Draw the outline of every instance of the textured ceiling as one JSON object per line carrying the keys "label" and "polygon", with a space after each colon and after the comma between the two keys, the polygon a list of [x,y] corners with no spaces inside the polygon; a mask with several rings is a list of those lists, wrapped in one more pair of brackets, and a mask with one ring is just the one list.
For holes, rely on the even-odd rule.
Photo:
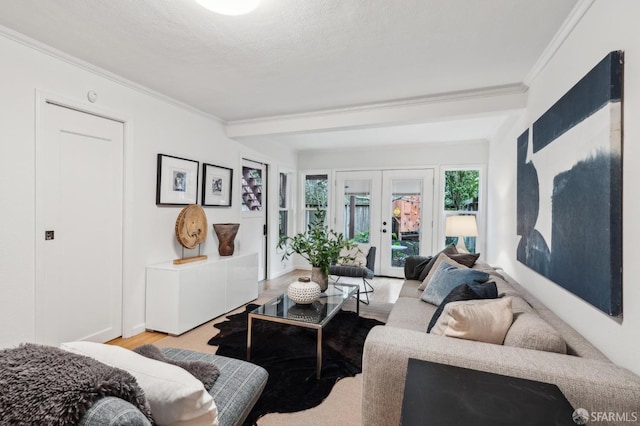
{"label": "textured ceiling", "polygon": [[250,15],[231,17],[208,12],[191,0],[1,0],[0,5],[0,24],[74,56],[228,121],[313,111],[420,97],[436,94],[522,82],[575,4],[576,0],[266,0]]}

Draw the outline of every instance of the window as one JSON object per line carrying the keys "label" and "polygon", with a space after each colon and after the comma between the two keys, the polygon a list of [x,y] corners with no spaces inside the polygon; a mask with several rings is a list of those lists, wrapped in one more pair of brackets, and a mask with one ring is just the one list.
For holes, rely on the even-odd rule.
{"label": "window", "polygon": [[[453,216],[477,216],[479,207],[480,170],[476,169],[466,169],[464,170],[446,170],[444,173],[444,217]],[[465,245],[468,251],[472,253],[476,252],[476,236],[463,236]],[[445,245],[456,244],[461,236],[447,236],[445,238]]]}
{"label": "window", "polygon": [[289,208],[290,203],[289,198],[290,191],[289,184],[289,174],[285,173],[280,173],[279,176],[279,236],[284,237],[288,236],[289,232],[289,219],[290,215]]}
{"label": "window", "polygon": [[326,215],[328,203],[328,174],[310,174],[305,176],[304,186],[305,218],[304,229],[306,230],[309,224],[316,220],[317,211],[320,210],[321,212],[322,221],[326,223]]}

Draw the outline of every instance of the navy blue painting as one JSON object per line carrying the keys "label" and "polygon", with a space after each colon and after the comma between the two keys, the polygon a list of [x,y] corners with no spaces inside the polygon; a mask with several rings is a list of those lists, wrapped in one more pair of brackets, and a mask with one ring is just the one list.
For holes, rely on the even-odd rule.
{"label": "navy blue painting", "polygon": [[622,312],[622,128],[623,52],[616,51],[609,54],[526,130],[517,140],[517,233],[520,237],[516,259],[611,316],[620,316]]}

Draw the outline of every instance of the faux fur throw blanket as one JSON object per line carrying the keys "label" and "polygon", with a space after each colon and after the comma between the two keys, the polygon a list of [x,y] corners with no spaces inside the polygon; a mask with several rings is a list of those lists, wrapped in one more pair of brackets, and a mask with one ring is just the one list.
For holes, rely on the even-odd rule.
{"label": "faux fur throw blanket", "polygon": [[156,346],[149,344],[145,344],[134,349],[134,351],[148,358],[172,364],[182,368],[187,371],[203,383],[204,386],[207,391],[212,388],[220,373],[218,367],[209,362],[199,361],[180,361],[171,359],[165,356]]}
{"label": "faux fur throw blanket", "polygon": [[55,347],[32,344],[23,344],[16,348],[0,350],[0,423],[16,425],[76,425],[94,402],[104,396],[114,396],[127,401],[134,405],[152,422],[151,412],[143,392],[132,375],[125,371],[106,365],[91,358],[71,353]]}

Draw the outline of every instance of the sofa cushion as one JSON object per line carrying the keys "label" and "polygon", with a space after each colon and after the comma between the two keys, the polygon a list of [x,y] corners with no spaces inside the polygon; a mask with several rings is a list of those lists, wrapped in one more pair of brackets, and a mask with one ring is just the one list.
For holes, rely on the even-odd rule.
{"label": "sofa cushion", "polygon": [[88,356],[106,364],[127,371],[136,378],[137,382],[144,391],[150,406],[155,422],[159,424],[192,425],[218,425],[217,409],[212,397],[205,389],[203,384],[184,369],[173,365],[147,358],[127,349],[117,346],[88,342],[71,342],[62,344],[61,348],[77,354]]}
{"label": "sofa cushion", "polygon": [[440,335],[496,344],[502,344],[514,318],[511,309],[511,297],[494,300],[477,300],[453,302],[446,305],[437,323],[431,331],[432,334]]}
{"label": "sofa cushion", "polygon": [[441,304],[445,297],[456,287],[462,284],[481,283],[486,282],[489,277],[487,273],[467,268],[461,269],[445,261],[443,261],[438,267],[433,277],[428,284],[421,298],[424,301],[437,305]]}
{"label": "sofa cushion", "polygon": [[104,397],[97,400],[87,411],[81,419],[77,426],[114,425],[114,420],[117,420],[117,425],[136,426],[152,426],[149,421],[135,406],[122,399],[114,397]]}
{"label": "sofa cushion", "polygon": [[399,297],[389,315],[386,322],[386,326],[414,330],[424,333],[437,307],[427,303],[422,302],[419,298],[409,297]]}
{"label": "sofa cushion", "polygon": [[561,334],[534,312],[520,312],[514,314],[514,320],[504,340],[504,346],[510,346],[566,354],[567,350],[566,344]]}
{"label": "sofa cushion", "polygon": [[431,258],[427,263],[420,273],[418,280],[422,281],[426,278],[428,274],[436,264],[436,262],[440,255],[445,254],[453,254],[458,253],[456,248],[452,243],[446,247]]}
{"label": "sofa cushion", "polygon": [[227,357],[184,349],[174,348],[163,348],[162,352],[169,358],[182,361],[197,361],[214,363],[220,371],[220,375],[209,392],[215,401],[218,409],[218,418],[220,426],[233,426],[242,424],[259,398],[267,382],[268,374],[265,369],[252,363]]}
{"label": "sofa cushion", "polygon": [[420,299],[421,296],[424,290],[420,290],[419,287],[423,282],[416,280],[405,280],[399,293],[399,297],[411,297],[415,298]]}
{"label": "sofa cushion", "polygon": [[463,284],[455,288],[449,293],[438,307],[430,321],[429,325],[427,329],[427,334],[433,328],[447,303],[458,301],[485,299],[493,299],[498,298],[496,286],[494,282],[478,284]]}

